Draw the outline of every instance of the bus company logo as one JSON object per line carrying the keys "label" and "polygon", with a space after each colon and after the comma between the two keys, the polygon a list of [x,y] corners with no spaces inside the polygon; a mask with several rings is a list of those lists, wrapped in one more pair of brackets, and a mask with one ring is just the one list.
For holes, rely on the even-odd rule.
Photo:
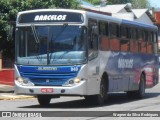
{"label": "bus company logo", "polygon": [[34,19],[34,21],[52,21],[54,20],[57,21],[55,20],[62,21],[66,20],[67,15],[36,15]]}
{"label": "bus company logo", "polygon": [[118,62],[118,68],[131,68],[129,69],[133,68],[133,61],[135,60],[131,59],[119,59]]}
{"label": "bus company logo", "polygon": [[49,70],[53,71],[57,71],[57,68],[55,67],[38,67],[37,71],[38,70],[41,71],[45,70],[43,71],[48,70],[49,72]]}

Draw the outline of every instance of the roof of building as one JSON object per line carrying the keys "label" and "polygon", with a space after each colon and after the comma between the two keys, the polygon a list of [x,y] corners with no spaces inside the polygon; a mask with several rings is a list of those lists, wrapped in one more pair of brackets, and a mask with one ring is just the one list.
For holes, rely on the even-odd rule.
{"label": "roof of building", "polygon": [[139,18],[143,15],[146,14],[147,14],[152,21],[155,22],[156,22],[155,18],[153,16],[149,10],[150,9],[132,9],[132,11],[138,19]]}
{"label": "roof of building", "polygon": [[128,12],[132,12],[131,7],[129,4],[117,4],[113,5],[107,5],[104,7],[96,6],[102,11],[113,13],[117,13],[121,11],[123,9],[124,9]]}

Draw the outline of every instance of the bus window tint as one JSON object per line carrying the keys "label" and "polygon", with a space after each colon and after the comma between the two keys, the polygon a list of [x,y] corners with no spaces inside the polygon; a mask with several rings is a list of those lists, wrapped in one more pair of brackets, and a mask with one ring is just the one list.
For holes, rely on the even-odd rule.
{"label": "bus window tint", "polygon": [[130,34],[131,33],[130,47],[130,51],[136,53],[134,52],[138,52],[138,42],[137,38],[138,34],[137,36],[138,32],[137,34],[137,29],[133,29],[132,27]]}
{"label": "bus window tint", "polygon": [[158,52],[158,48],[157,37],[158,37],[157,33],[154,32],[154,40],[153,38],[154,42],[153,45],[154,43],[154,53],[157,54]]}
{"label": "bus window tint", "polygon": [[100,49],[103,51],[109,50],[109,44],[108,31],[108,23],[106,23],[102,21],[100,21],[99,24],[99,31],[100,39],[99,37],[100,41]]}
{"label": "bus window tint", "polygon": [[113,51],[119,51],[120,42],[118,38],[119,32],[119,28],[118,24],[112,23],[111,22],[109,26],[110,34],[110,49]]}
{"label": "bus window tint", "polygon": [[125,51],[125,52],[129,51],[129,39],[127,39],[128,34],[127,36],[128,31],[127,33],[127,27],[125,26],[121,26],[120,29],[120,47],[121,51]]}
{"label": "bus window tint", "polygon": [[128,50],[129,52],[129,40],[125,40],[123,39],[121,40],[120,41],[120,45],[121,51],[127,52]]}
{"label": "bus window tint", "polygon": [[141,53],[146,53],[147,51],[147,42],[146,44],[147,40],[148,36],[147,38],[147,32],[146,31],[142,31],[142,40],[140,41],[141,47],[140,46],[141,50],[140,49]]}
{"label": "bus window tint", "polygon": [[126,26],[121,26],[120,28],[120,32],[121,38],[127,38],[127,30]]}
{"label": "bus window tint", "polygon": [[149,32],[148,35],[147,48],[147,53],[151,54],[152,52],[153,54],[153,44],[152,40],[153,42],[152,34],[154,33]]}

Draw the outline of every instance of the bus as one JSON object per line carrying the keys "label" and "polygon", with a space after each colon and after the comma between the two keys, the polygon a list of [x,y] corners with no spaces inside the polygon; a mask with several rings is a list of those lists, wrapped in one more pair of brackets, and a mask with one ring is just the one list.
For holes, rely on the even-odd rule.
{"label": "bus", "polygon": [[157,32],[158,30],[156,26],[116,18],[98,13],[90,12],[82,10],[56,9],[39,9],[35,10],[23,11],[18,13],[16,23],[16,38],[15,43],[16,47],[15,68],[15,94],[32,95],[36,97],[40,105],[49,105],[52,98],[59,98],[62,96],[82,96],[88,101],[98,105],[103,105],[107,99],[109,94],[115,92],[125,92],[129,97],[144,98],[146,88],[151,88],[157,84],[158,84],[158,49]]}

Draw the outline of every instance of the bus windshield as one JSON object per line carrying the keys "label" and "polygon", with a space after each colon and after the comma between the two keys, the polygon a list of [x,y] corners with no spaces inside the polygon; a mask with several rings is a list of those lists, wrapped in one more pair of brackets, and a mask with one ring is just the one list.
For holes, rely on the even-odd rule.
{"label": "bus windshield", "polygon": [[33,25],[26,27],[18,27],[16,32],[18,35],[16,45],[17,43],[17,53],[16,51],[17,57],[17,64],[30,65],[61,65],[76,64],[80,64],[86,62],[86,54],[87,46],[86,48],[87,42],[87,31],[85,27],[81,26],[70,26],[67,24],[63,24],[65,25],[47,26],[37,26]]}

